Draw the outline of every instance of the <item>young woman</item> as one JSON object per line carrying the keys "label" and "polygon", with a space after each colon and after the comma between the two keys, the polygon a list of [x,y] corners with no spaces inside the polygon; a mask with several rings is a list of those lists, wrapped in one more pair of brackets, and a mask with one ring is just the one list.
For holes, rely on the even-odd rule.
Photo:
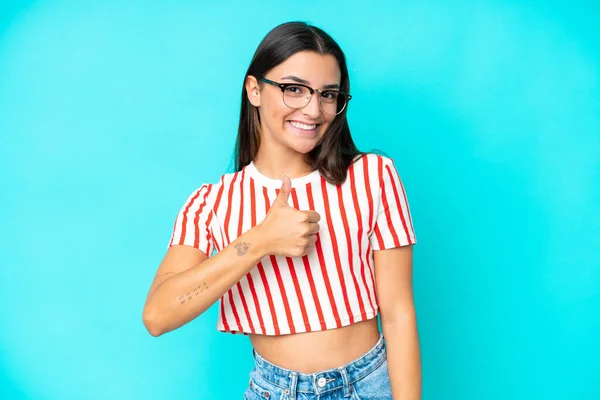
{"label": "young woman", "polygon": [[[419,399],[421,391],[420,353],[412,288],[412,248],[415,238],[406,195],[391,158],[358,152],[351,137],[346,114],[351,97],[345,56],[334,40],[322,30],[304,23],[285,23],[272,30],[258,47],[245,76],[236,151],[236,172],[223,175],[218,183],[205,184],[191,194],[178,214],[170,244],[150,289],[142,318],[151,335],[157,336],[185,325],[220,299],[219,331],[248,334],[254,349],[255,368],[251,372],[245,399],[392,399]],[[380,312],[383,335],[376,321]]]}

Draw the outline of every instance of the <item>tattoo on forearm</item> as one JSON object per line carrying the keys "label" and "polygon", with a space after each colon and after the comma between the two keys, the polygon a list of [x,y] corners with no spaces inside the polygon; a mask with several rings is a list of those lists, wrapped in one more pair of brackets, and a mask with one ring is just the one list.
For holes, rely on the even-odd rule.
{"label": "tattoo on forearm", "polygon": [[178,297],[180,304],[183,304],[189,301],[198,296],[204,291],[208,289],[206,282],[203,282],[203,283],[195,287],[190,291],[189,291]]}
{"label": "tattoo on forearm", "polygon": [[246,242],[242,242],[240,243],[234,245],[236,246],[234,246],[237,250],[237,254],[238,256],[242,256],[246,254],[247,253],[250,246],[250,244]]}

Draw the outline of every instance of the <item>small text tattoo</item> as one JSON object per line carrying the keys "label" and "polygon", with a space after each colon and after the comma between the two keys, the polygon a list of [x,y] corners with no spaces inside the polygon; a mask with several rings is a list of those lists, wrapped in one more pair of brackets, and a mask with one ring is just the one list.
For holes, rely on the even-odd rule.
{"label": "small text tattoo", "polygon": [[189,291],[178,297],[180,304],[183,304],[197,296],[208,288],[206,282],[203,283],[193,288]]}
{"label": "small text tattoo", "polygon": [[237,254],[238,256],[242,256],[246,254],[247,253],[250,246],[250,244],[245,242],[240,242],[242,243],[235,244],[235,246],[234,246],[237,250]]}

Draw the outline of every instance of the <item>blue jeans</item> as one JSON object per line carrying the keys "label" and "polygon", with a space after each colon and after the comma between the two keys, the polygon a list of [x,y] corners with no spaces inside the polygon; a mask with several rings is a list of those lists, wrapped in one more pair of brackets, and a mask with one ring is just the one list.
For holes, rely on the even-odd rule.
{"label": "blue jeans", "polygon": [[307,400],[311,399],[326,400],[344,399],[351,400],[392,399],[387,363],[385,343],[381,335],[379,340],[373,348],[359,358],[344,366],[311,374],[306,374],[282,368],[270,363],[254,352],[255,365],[250,374],[250,382],[244,396],[244,400]]}

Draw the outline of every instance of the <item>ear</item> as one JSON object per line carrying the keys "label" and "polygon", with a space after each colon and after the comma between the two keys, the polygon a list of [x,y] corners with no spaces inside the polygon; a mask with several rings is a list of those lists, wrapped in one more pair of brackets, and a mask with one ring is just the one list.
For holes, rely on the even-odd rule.
{"label": "ear", "polygon": [[260,106],[260,86],[258,80],[254,76],[250,75],[246,77],[245,88],[247,93],[248,99],[253,106],[258,107]]}

